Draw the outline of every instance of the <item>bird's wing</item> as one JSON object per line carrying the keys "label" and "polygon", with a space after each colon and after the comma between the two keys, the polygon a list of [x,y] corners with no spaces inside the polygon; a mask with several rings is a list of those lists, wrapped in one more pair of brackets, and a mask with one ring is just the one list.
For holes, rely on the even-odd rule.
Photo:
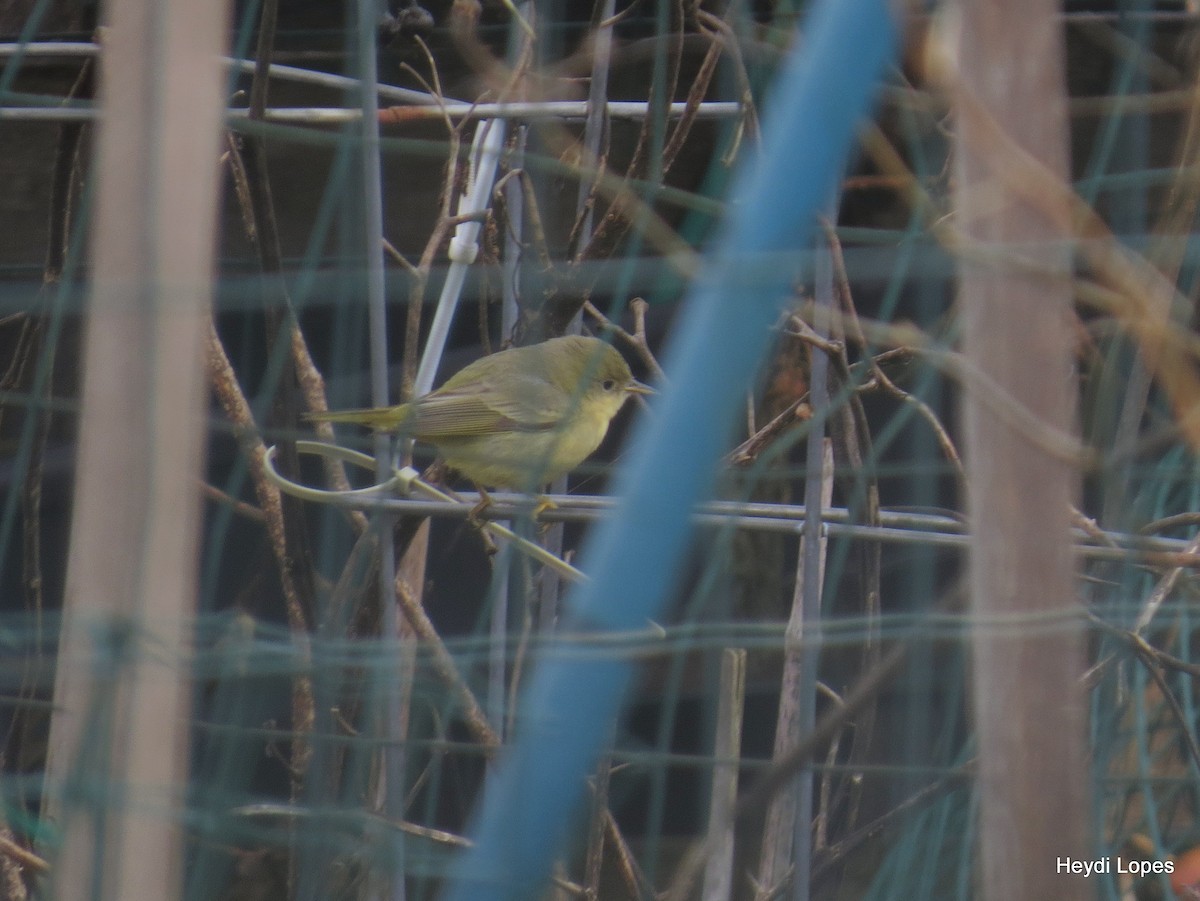
{"label": "bird's wing", "polygon": [[413,405],[416,412],[414,434],[420,438],[435,440],[450,437],[465,437],[508,431],[540,431],[554,428],[561,422],[571,398],[543,380],[523,375],[509,375],[486,385],[473,385],[460,389],[450,384],[417,400]]}

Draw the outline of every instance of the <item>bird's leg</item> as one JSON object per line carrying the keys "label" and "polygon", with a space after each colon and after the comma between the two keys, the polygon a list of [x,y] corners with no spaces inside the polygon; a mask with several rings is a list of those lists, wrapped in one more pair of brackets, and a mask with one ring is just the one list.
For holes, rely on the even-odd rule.
{"label": "bird's leg", "polygon": [[472,508],[468,515],[468,520],[481,529],[485,522],[483,515],[494,503],[490,495],[484,487],[477,483],[473,483],[480,496],[479,500]]}
{"label": "bird's leg", "polygon": [[[489,558],[495,556],[498,552],[499,548],[495,540],[489,532],[485,529],[480,528],[479,533],[485,553]],[[480,524],[476,523],[477,527]]]}
{"label": "bird's leg", "polygon": [[442,460],[438,459],[430,463],[423,472],[421,476],[423,480],[447,490],[448,490],[448,480],[449,469]]}
{"label": "bird's leg", "polygon": [[498,551],[498,546],[488,530],[484,527],[486,523],[482,516],[494,502],[484,487],[478,483],[474,483],[480,495],[480,500],[471,510],[468,514],[468,521],[477,528],[484,545],[485,552],[489,557],[495,555]]}
{"label": "bird's leg", "polygon": [[543,534],[551,527],[552,523],[548,522],[539,522],[539,517],[548,510],[558,509],[558,505],[547,495],[541,494],[535,498],[535,503],[530,515],[532,521],[538,525],[539,534]]}
{"label": "bird's leg", "polygon": [[482,525],[484,521],[483,515],[494,503],[490,495],[482,485],[475,483],[475,486],[480,496],[480,500],[473,507],[468,516],[471,521],[477,525]]}

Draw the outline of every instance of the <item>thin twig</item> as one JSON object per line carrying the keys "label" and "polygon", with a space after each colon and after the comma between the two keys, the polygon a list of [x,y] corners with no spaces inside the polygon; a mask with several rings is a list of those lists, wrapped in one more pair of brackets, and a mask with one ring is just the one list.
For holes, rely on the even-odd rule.
{"label": "thin twig", "polygon": [[521,170],[520,182],[524,201],[525,212],[528,226],[532,232],[532,242],[537,254],[539,264],[543,271],[550,271],[553,265],[549,250],[549,246],[533,181],[527,170]]}
{"label": "thin twig", "polygon": [[453,658],[424,609],[405,580],[397,578],[395,582],[396,597],[409,623],[420,640],[426,643],[435,672],[457,699],[466,725],[475,740],[490,754],[500,747],[501,740],[489,722],[482,707],[461,675]]}
{"label": "thin twig", "polygon": [[261,509],[243,501],[208,483],[202,479],[198,479],[202,493],[213,501],[229,507],[237,514],[256,522],[265,523],[266,519],[265,515]]}
{"label": "thin twig", "polygon": [[[1200,374],[1170,314],[1181,299],[1176,286],[1154,265],[1118,239],[1098,213],[1052,171],[1021,146],[999,125],[981,102],[948,67],[936,73],[955,102],[958,116],[970,122],[967,131],[977,136],[973,151],[1014,197],[1055,220],[1061,232],[1083,238],[1076,243],[1082,258],[1119,299],[1113,311],[1137,343],[1147,366],[1163,388],[1183,434],[1194,449],[1200,445]],[[952,245],[960,247],[970,242],[957,229],[951,238],[942,232]]]}
{"label": "thin twig", "polygon": [[710,45],[693,80],[687,95],[685,112],[676,124],[662,151],[662,174],[669,172],[692,130],[700,105],[704,99],[721,55],[720,43],[714,40]]}
{"label": "thin twig", "polygon": [[972,759],[918,790],[896,806],[825,849],[814,869],[813,877],[814,883],[818,882],[852,851],[864,842],[884,829],[901,816],[935,798],[956,782],[961,781],[972,775],[976,763]]}
{"label": "thin twig", "polygon": [[[944,455],[954,468],[961,484],[965,484],[965,476],[961,458],[947,430],[933,410],[923,401],[896,385],[883,369],[874,355],[868,354],[867,359],[873,378],[879,386],[889,394],[914,408],[921,417],[929,424]],[[851,335],[858,345],[866,352],[870,347],[864,334],[853,300],[841,242],[833,225],[823,218],[821,223],[828,241],[834,266],[835,284]]]}
{"label": "thin twig", "polygon": [[716,733],[713,747],[715,757],[722,762],[714,765],[711,782],[708,825],[708,841],[714,850],[705,871],[702,901],[729,901],[733,897],[735,836],[730,815],[736,803],[746,687],[746,649],[726,648],[721,655]]}
{"label": "thin twig", "polygon": [[[1180,565],[1173,568],[1161,578],[1143,604],[1134,627],[1135,633],[1142,633],[1147,629],[1163,603],[1173,590],[1179,579],[1183,574],[1184,567]],[[1200,553],[1200,535],[1197,535],[1187,546],[1184,553],[1190,556]]]}
{"label": "thin twig", "polygon": [[[735,823],[743,823],[761,813],[779,791],[790,785],[796,774],[811,763],[814,753],[832,739],[864,704],[870,703],[900,669],[907,658],[909,646],[903,642],[895,644],[872,670],[863,674],[851,689],[844,695],[845,705],[826,712],[817,722],[812,732],[807,735],[784,757],[772,763],[771,767],[760,776],[740,799],[735,812]],[[692,844],[678,866],[670,887],[664,895],[665,901],[683,901],[689,896],[710,850],[707,841],[697,841]]]}
{"label": "thin twig", "polygon": [[[32,439],[20,489],[22,523],[22,585],[26,613],[31,615],[34,632],[29,653],[21,659],[19,696],[22,700],[37,697],[36,679],[31,676],[43,666],[44,646],[45,583],[43,561],[43,494],[46,450],[54,414],[50,402],[54,392],[57,345],[49,324],[56,314],[49,305],[62,280],[72,229],[72,190],[80,168],[79,152],[87,128],[77,122],[62,125],[56,143],[49,204],[47,248],[39,297],[40,314],[24,319],[9,374],[14,379],[13,387],[28,384],[33,403],[25,412]],[[8,737],[21,736],[20,752],[30,751],[25,742],[42,728],[42,717],[22,707],[11,718]],[[90,61],[83,66],[67,96],[91,96],[94,68]],[[19,874],[11,874],[14,890],[25,892]],[[0,869],[7,871],[11,862],[6,858]]]}
{"label": "thin twig", "polygon": [[265,522],[267,534],[278,566],[291,635],[302,664],[293,682],[294,738],[291,768],[295,779],[302,776],[312,755],[308,739],[316,719],[311,679],[307,674],[312,658],[306,611],[295,582],[294,563],[289,554],[284,530],[282,497],[279,491],[267,478],[263,461],[266,448],[261,439],[250,408],[214,325],[210,322],[206,354],[210,379],[219,403],[234,427],[235,434],[243,452]]}
{"label": "thin twig", "polygon": [[654,381],[658,384],[665,384],[666,380],[665,374],[649,346],[646,333],[645,315],[649,305],[641,297],[630,300],[630,307],[634,315],[635,325],[634,333],[629,332],[610,319],[589,300],[584,302],[583,311],[596,320],[604,331],[608,331],[620,338],[633,349],[641,361],[651,371]]}
{"label": "thin twig", "polygon": [[[842,734],[840,732],[830,743],[826,756],[826,770],[821,774],[819,793],[819,804],[814,818],[813,829],[813,847],[815,852],[827,847],[828,826],[833,804],[833,784],[834,772],[833,765],[837,759],[841,743]],[[840,696],[822,683],[818,683],[818,687],[826,689],[822,693],[832,698],[836,706],[841,706],[843,702]]]}
{"label": "thin twig", "polygon": [[[411,275],[411,283],[408,298],[402,364],[401,400],[410,399],[421,357],[420,344],[422,313],[432,267],[442,246],[449,240],[450,233],[455,224],[453,208],[461,155],[463,122],[456,126],[447,116],[443,116],[443,123],[447,131],[447,154],[440,195],[438,216],[415,267],[401,256],[390,244],[385,245]],[[424,41],[419,42],[431,74],[430,90],[444,110],[444,101],[436,61]]]}
{"label": "thin twig", "polygon": [[0,854],[37,873],[45,873],[50,871],[50,865],[45,859],[30,851],[8,837],[0,834]]}
{"label": "thin twig", "polygon": [[727,454],[724,462],[730,466],[746,466],[758,459],[764,449],[774,442],[783,432],[796,423],[806,421],[812,416],[807,393],[792,402],[770,421]]}
{"label": "thin twig", "polygon": [[589,901],[596,901],[600,896],[600,884],[601,870],[604,859],[606,824],[605,814],[608,808],[611,761],[606,757],[601,760],[591,781],[592,793],[584,869],[583,897]]}
{"label": "thin twig", "polygon": [[[727,21],[703,9],[697,4],[695,12],[698,24],[709,30],[712,38],[719,41],[732,58],[734,74],[738,84],[739,100],[743,108],[742,121],[751,138],[756,144],[761,142],[761,135],[751,82],[741,49],[740,39],[735,31]],[[726,165],[732,164],[732,155],[727,155],[724,161]],[[735,8],[732,4],[728,9],[727,16],[733,15]],[[737,143],[735,142],[732,152],[736,152]]]}
{"label": "thin twig", "polygon": [[1187,715],[1166,680],[1160,668],[1156,665],[1157,657],[1143,640],[1133,643],[1134,651],[1153,679],[1171,710],[1179,727],[1178,732],[1182,737],[1194,767],[1200,770],[1200,746],[1197,742],[1192,721]]}
{"label": "thin twig", "polygon": [[[1124,641],[1136,652],[1151,656],[1161,667],[1182,673],[1194,678],[1200,679],[1200,665],[1179,658],[1150,644],[1144,637],[1134,631],[1116,626],[1093,614],[1089,614],[1088,619],[1094,625]],[[1088,673],[1085,677],[1085,684],[1090,687],[1094,685],[1096,679]],[[1092,669],[1108,665],[1114,658],[1107,657]]]}
{"label": "thin twig", "polygon": [[1153,534],[1175,528],[1200,526],[1200,512],[1186,512],[1162,518],[1148,523],[1139,528],[1139,534]]}

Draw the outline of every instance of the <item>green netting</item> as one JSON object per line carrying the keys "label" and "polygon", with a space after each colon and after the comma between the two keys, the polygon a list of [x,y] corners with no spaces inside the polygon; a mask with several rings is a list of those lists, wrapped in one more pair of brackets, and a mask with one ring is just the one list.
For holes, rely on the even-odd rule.
{"label": "green netting", "polygon": [[[41,814],[44,798],[94,819],[132,804],[186,835],[180,896],[189,899],[307,898],[436,897],[445,884],[491,761],[522,724],[515,701],[537,660],[549,652],[628,657],[639,662],[636,683],[548,894],[648,898],[677,885],[687,854],[706,833],[715,772],[722,652],[746,651],[732,888],[736,898],[766,898],[759,880],[766,802],[750,788],[771,773],[789,610],[798,592],[811,356],[829,353],[835,481],[827,519],[818,711],[832,710],[895,646],[908,650],[869,700],[812,754],[815,820],[795,831],[814,846],[808,898],[963,898],[978,894],[978,803],[968,661],[975,621],[965,612],[966,525],[958,464],[946,451],[959,442],[955,253],[938,227],[953,214],[947,100],[906,65],[891,73],[877,118],[843,184],[835,233],[857,319],[831,335],[812,310],[831,243],[772,262],[801,272],[792,311],[735,427],[715,506],[702,510],[669,619],[608,640],[553,643],[568,582],[503,539],[493,554],[470,517],[473,486],[449,478],[468,503],[418,502],[388,508],[395,553],[428,543],[401,571],[401,611],[389,617],[381,596],[379,535],[341,505],[285,498],[276,537],[247,429],[272,446],[314,436],[303,417],[319,370],[330,408],[369,405],[371,344],[386,348],[392,402],[409,390],[448,271],[446,252],[477,121],[398,114],[380,126],[386,325],[381,331],[366,305],[371,264],[360,120],[362,63],[353,16],[338,6],[282,2],[276,31],[261,46],[259,4],[237,6],[228,45],[239,60],[268,47],[276,64],[351,79],[318,83],[281,68],[270,78],[266,121],[228,120],[213,322],[253,421],[230,422],[228,394],[211,397],[195,613],[187,656],[160,662],[192,679],[188,783],[181,806],[108,779],[115,677],[130,658],[160,659],[146,622],[96,622],[95,659],[58,657],[72,499],[93,173],[94,22],[70,4],[18,3],[0,11],[0,208],[0,762],[0,897],[50,897],[61,835]],[[679,302],[723,213],[731,165],[757,145],[757,117],[698,104],[759,99],[790,40],[799,10],[787,4],[523,6],[535,43],[505,5],[431,7],[432,27],[379,27],[380,82],[469,102],[528,101],[527,115],[513,118],[440,377],[509,342],[530,343],[571,326],[610,337],[644,380],[684,311]],[[1193,453],[1134,339],[1080,264],[1076,328],[1081,434],[1092,455],[1081,476],[1078,588],[1088,619],[1090,820],[1096,856],[1152,861],[1196,843],[1195,545],[1200,487]],[[1167,2],[1114,15],[1073,4],[1064,13],[1076,191],[1128,245],[1178,284],[1173,326],[1194,355],[1196,272],[1194,209],[1177,205],[1194,178],[1195,18]],[[558,505],[532,522],[529,501],[498,492],[494,509],[518,534],[569,561],[587,538],[631,422],[654,411],[627,404],[597,455],[552,490]],[[46,776],[54,679],[65,671],[91,673],[86,753]],[[609,99],[646,104],[589,134],[581,114],[546,115],[537,104],[585,100],[593,76],[606,81]],[[1097,897],[1166,897],[1165,879],[1129,880],[1114,871],[1088,883]],[[304,485],[332,488],[319,459],[281,460],[280,469]],[[252,72],[230,70],[230,108],[245,110]],[[1050,616],[1011,626],[1031,636],[1074,625]],[[369,433],[338,428],[338,443],[373,454]],[[315,366],[297,370],[293,325]],[[607,63],[595,48],[605,28],[617,41]],[[1157,590],[1162,605],[1144,627],[1138,621]]]}

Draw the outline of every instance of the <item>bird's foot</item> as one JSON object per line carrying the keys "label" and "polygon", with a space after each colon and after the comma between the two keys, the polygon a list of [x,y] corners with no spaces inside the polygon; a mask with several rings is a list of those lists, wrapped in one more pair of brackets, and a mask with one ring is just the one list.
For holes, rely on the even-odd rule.
{"label": "bird's foot", "polygon": [[482,531],[486,521],[483,514],[493,505],[493,501],[490,495],[482,485],[476,485],[480,498],[477,504],[474,505],[468,514],[468,519],[471,523]]}
{"label": "bird's foot", "polygon": [[537,527],[537,532],[539,536],[544,536],[552,526],[552,522],[540,520],[541,515],[547,511],[558,509],[558,506],[552,499],[545,495],[538,495],[530,513],[530,519]]}

